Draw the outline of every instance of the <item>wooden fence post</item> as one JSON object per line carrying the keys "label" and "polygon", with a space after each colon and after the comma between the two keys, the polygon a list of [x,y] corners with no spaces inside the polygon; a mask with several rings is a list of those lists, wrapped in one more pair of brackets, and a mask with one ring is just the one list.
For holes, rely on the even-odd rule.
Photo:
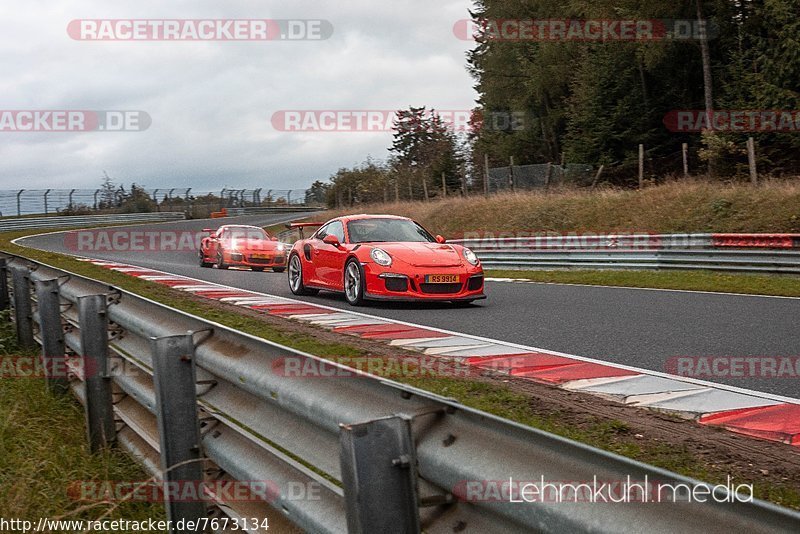
{"label": "wooden fence post", "polygon": [[758,183],[758,176],[756,159],[755,152],[755,141],[753,137],[749,137],[747,141],[747,147],[748,157],[750,176],[751,183],[755,185]]}
{"label": "wooden fence post", "polygon": [[688,155],[688,143],[683,143],[682,146],[683,169],[683,173],[685,178],[689,178]]}
{"label": "wooden fence post", "polygon": [[509,177],[509,182],[512,192],[515,191],[514,169],[514,157],[510,155]]}
{"label": "wooden fence post", "polygon": [[644,185],[644,156],[645,152],[643,144],[639,144],[639,177],[638,175],[639,182],[639,189],[642,189]]}
{"label": "wooden fence post", "polygon": [[595,188],[602,174],[604,169],[604,165],[601,165],[592,183],[592,188]]}
{"label": "wooden fence post", "polygon": [[487,199],[489,195],[489,159],[488,154],[484,154],[484,192]]}

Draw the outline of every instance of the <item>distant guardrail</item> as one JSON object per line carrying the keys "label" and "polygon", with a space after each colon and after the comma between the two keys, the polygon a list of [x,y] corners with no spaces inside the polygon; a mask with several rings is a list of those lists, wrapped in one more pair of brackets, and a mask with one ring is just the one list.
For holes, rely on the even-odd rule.
{"label": "distant guardrail", "polygon": [[180,209],[191,212],[195,208],[203,206],[210,208],[237,207],[268,205],[291,205],[307,202],[308,190],[242,189],[225,188],[215,191],[205,191],[188,188],[165,187],[152,189],[138,187],[127,190],[121,186],[98,189],[34,189],[0,190],[0,215],[46,215],[54,213],[85,213],[98,210],[119,209],[126,206],[141,210],[140,202],[145,201],[153,211],[175,211]]}
{"label": "distant guardrail", "polygon": [[141,222],[165,222],[185,219],[185,214],[181,212],[158,212],[156,213],[144,213],[76,216],[31,217],[7,219],[0,219],[0,232],[42,228],[56,228],[85,227],[97,225],[108,225]]}
{"label": "distant guardrail", "polygon": [[225,208],[226,216],[237,216],[259,214],[282,213],[296,213],[318,211],[323,211],[328,208],[322,207],[294,206],[275,206],[273,207],[256,207],[234,208]]}
{"label": "distant guardrail", "polygon": [[800,274],[800,234],[654,234],[592,235],[547,235],[524,237],[469,237],[451,241],[472,248],[486,268],[515,270],[532,269],[659,269],[702,270]]}
{"label": "distant guardrail", "polygon": [[[42,369],[68,369],[72,372],[47,372],[47,385],[55,392],[73,391],[85,408],[89,442],[93,450],[117,443],[137,458],[163,484],[168,520],[200,521],[208,517],[258,518],[250,532],[264,532],[260,522],[274,508],[306,531],[364,533],[382,532],[429,533],[476,532],[736,532],[761,533],[798,532],[800,514],[759,500],[737,499],[732,488],[713,486],[469,408],[454,401],[382,378],[363,374],[355,377],[342,366],[226,327],[60,269],[12,256],[0,262],[0,309],[12,304],[17,335],[22,347],[42,346]],[[579,500],[522,499],[541,484],[624,484],[626,480],[647,489],[630,488],[634,500],[587,501],[584,492]],[[242,502],[227,492],[212,494],[208,500],[184,500],[169,488],[179,484],[215,488],[219,482],[265,483],[271,491],[254,499],[252,493]],[[296,379],[281,372],[288,358],[300,369],[319,368],[327,379]],[[704,499],[686,502],[686,491],[700,492]]]}

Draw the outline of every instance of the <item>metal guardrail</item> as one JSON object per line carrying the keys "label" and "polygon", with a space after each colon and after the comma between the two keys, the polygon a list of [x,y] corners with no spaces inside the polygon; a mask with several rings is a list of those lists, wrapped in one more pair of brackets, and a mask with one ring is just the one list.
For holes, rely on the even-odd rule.
{"label": "metal guardrail", "polygon": [[58,213],[62,212],[81,213],[103,209],[118,209],[135,198],[134,208],[137,202],[146,201],[154,211],[184,209],[191,210],[194,206],[201,205],[215,206],[220,209],[224,207],[244,207],[248,205],[303,204],[307,201],[308,190],[280,190],[260,188],[254,189],[237,189],[225,188],[215,191],[203,191],[190,188],[164,187],[152,189],[137,187],[126,190],[121,186],[101,189],[37,189],[0,190],[0,215],[22,215]]}
{"label": "metal guardrail", "polygon": [[[700,482],[478,411],[445,398],[374,376],[292,379],[274,371],[285,358],[336,372],[340,366],[165,306],[87,278],[13,256],[2,262],[2,281],[10,274],[15,322],[20,342],[28,347],[40,343],[46,369],[66,351],[68,365],[83,361],[70,380],[51,374],[47,382],[54,391],[71,389],[86,408],[89,440],[95,449],[117,442],[162,481],[208,480],[270,481],[280,490],[271,501],[241,502],[219,498],[211,503],[165,501],[169,520],[225,513],[231,517],[265,517],[271,505],[300,527],[311,532],[549,532],[798,532],[800,514],[763,502],[661,502],[588,503],[584,502],[513,502],[493,492],[481,498],[469,498],[470,483],[514,481],[601,481],[646,480],[696,487]],[[316,487],[316,491],[299,499],[286,490],[291,484]],[[713,489],[719,500],[732,496],[725,488]]]}
{"label": "metal guardrail", "polygon": [[323,211],[328,208],[322,207],[294,206],[275,206],[273,207],[256,207],[234,208],[226,208],[226,212],[228,216],[236,216],[262,214],[281,213],[296,213],[318,211]]}
{"label": "metal guardrail", "polygon": [[0,219],[0,232],[29,229],[48,228],[87,227],[89,226],[109,224],[122,224],[136,222],[165,222],[185,219],[185,214],[181,212],[158,212],[156,213],[140,213],[103,215],[69,216],[38,217],[6,219]]}
{"label": "metal guardrail", "polygon": [[530,269],[611,269],[704,270],[796,274],[800,274],[800,250],[797,246],[798,238],[784,238],[780,247],[772,248],[771,244],[779,242],[770,235],[743,234],[738,244],[735,234],[676,234],[654,235],[639,235],[599,236],[552,236],[509,238],[471,238],[451,241],[471,248],[478,256],[486,268],[515,270]]}

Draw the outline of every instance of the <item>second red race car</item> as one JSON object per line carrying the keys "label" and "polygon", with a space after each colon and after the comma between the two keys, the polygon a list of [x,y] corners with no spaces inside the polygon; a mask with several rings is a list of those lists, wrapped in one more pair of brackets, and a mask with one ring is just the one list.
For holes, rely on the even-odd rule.
{"label": "second red race car", "polygon": [[286,268],[286,246],[261,228],[253,226],[235,225],[225,225],[215,231],[211,229],[203,229],[211,234],[201,240],[199,255],[200,267],[210,267],[215,264],[219,269],[226,269],[233,266],[240,267],[248,267],[255,271],[262,271],[270,267],[274,272],[283,272]]}
{"label": "second red race car", "polygon": [[407,218],[384,215],[357,215],[333,219],[324,224],[304,223],[290,225],[294,227],[321,226],[312,237],[296,241],[289,255],[288,270],[290,290],[297,295],[316,294],[320,289],[343,293],[350,304],[359,305],[365,300],[444,301],[467,303],[484,298],[484,276],[480,261],[471,250],[459,245],[447,244],[441,236],[433,236],[419,224]]}

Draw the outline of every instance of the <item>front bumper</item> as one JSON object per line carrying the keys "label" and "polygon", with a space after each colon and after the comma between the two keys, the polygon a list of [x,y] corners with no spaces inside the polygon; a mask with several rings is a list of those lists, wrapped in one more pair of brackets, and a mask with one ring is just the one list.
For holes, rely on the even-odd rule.
{"label": "front bumper", "polygon": [[[412,301],[467,301],[485,299],[483,273],[482,268],[467,269],[460,267],[418,269],[413,273],[401,273],[389,268],[383,268],[372,263],[363,264],[365,279],[365,298],[373,300]],[[426,283],[425,275],[455,275],[459,277],[459,282],[440,284]]]}
{"label": "front bumper", "polygon": [[251,254],[243,253],[226,253],[226,263],[232,266],[257,267],[271,268],[272,267],[285,267],[287,260],[285,252],[278,255],[272,256],[268,259],[253,258]]}
{"label": "front bumper", "polygon": [[453,302],[466,301],[483,300],[487,298],[486,294],[481,293],[477,295],[462,296],[458,297],[435,295],[425,295],[424,297],[414,296],[408,296],[389,294],[373,294],[366,292],[364,298],[368,300],[388,301],[397,302],[418,302],[422,301],[429,302]]}

